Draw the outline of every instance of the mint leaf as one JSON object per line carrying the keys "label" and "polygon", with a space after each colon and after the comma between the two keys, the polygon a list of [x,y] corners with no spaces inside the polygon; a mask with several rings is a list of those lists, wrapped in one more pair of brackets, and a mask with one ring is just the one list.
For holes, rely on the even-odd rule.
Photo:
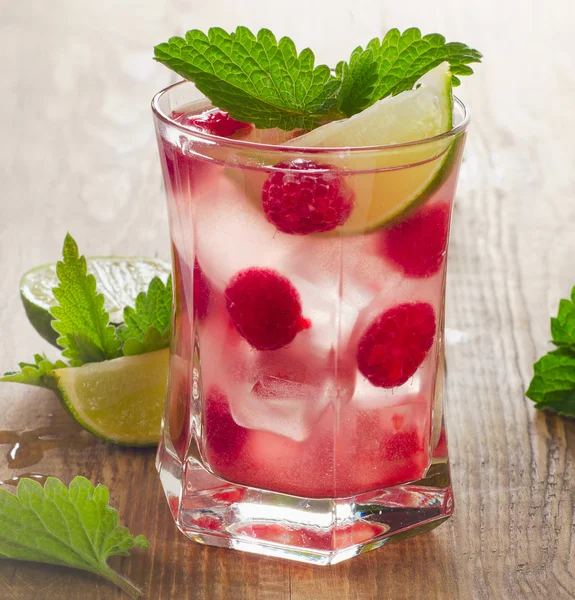
{"label": "mint leaf", "polygon": [[560,301],[558,314],[556,318],[551,318],[551,328],[552,340],[555,345],[559,347],[568,347],[575,352],[575,286],[572,290],[570,300],[564,299]]}
{"label": "mint leaf", "polygon": [[141,340],[133,338],[128,339],[124,344],[123,349],[123,354],[126,356],[132,356],[154,351],[169,347],[171,341],[172,333],[171,328],[167,329],[164,333],[160,333],[155,327],[149,327]]}
{"label": "mint leaf", "polygon": [[142,292],[136,297],[135,308],[129,307],[124,308],[124,324],[118,330],[118,337],[124,341],[123,355],[134,355],[161,349],[169,346],[172,332],[172,281],[170,276],[165,285],[159,277],[154,277],[150,283],[147,292]]}
{"label": "mint leaf", "polygon": [[117,338],[114,327],[109,324],[109,315],[104,309],[104,296],[96,292],[96,281],[93,275],[87,273],[86,258],[79,255],[77,244],[68,233],[64,241],[63,260],[57,263],[57,274],[60,285],[52,290],[59,305],[51,308],[50,312],[57,319],[52,322],[53,328],[61,335],[56,342],[64,349],[62,354],[70,360],[71,366],[78,366],[90,362],[97,362],[121,356],[120,348],[121,344]]}
{"label": "mint leaf", "polygon": [[107,578],[135,598],[141,595],[140,590],[127,580],[108,567],[107,560],[114,555],[129,556],[132,548],[148,548],[149,544],[143,536],[133,537],[126,528],[120,526],[117,512],[108,505],[109,497],[108,491],[102,484],[95,487],[84,477],[75,477],[68,488],[56,478],[48,478],[43,489],[38,482],[25,478],[19,481],[16,494],[0,489],[0,558],[41,562],[86,570]]}
{"label": "mint leaf", "polygon": [[210,28],[207,35],[198,30],[187,31],[185,38],[175,37],[155,47],[155,59],[187,79],[193,81],[198,89],[211,100],[214,105],[230,113],[233,118],[253,124],[260,128],[278,127],[288,131],[297,128],[311,129],[321,122],[333,104],[340,85],[339,79],[333,76],[326,65],[314,66],[315,58],[311,49],[305,49],[298,55],[295,45],[289,38],[283,37],[278,42],[272,32],[263,28],[255,35],[245,27],[238,27],[235,32],[229,33],[220,28]]}
{"label": "mint leaf", "polygon": [[361,111],[383,98],[411,89],[421,77],[444,61],[449,61],[451,68],[453,85],[457,86],[460,82],[458,76],[471,75],[473,71],[469,64],[481,62],[482,54],[460,42],[447,43],[442,35],[436,33],[423,36],[418,28],[409,28],[402,33],[397,29],[391,29],[381,41],[376,38],[370,41],[364,51],[360,46],[354,50],[348,63],[338,67],[342,77],[342,87],[337,99],[337,108],[342,115],[348,117]]}
{"label": "mint leaf", "polygon": [[534,375],[526,395],[535,402],[536,409],[551,410],[559,414],[569,416],[575,416],[575,354],[568,349],[558,349],[543,356],[534,366]]}
{"label": "mint leaf", "polygon": [[44,354],[34,354],[34,363],[19,362],[20,371],[10,372],[6,372],[0,379],[0,381],[9,382],[14,382],[41,387],[54,390],[56,387],[56,383],[52,373],[54,370],[67,367],[66,363],[58,359],[55,363],[48,360]]}
{"label": "mint leaf", "polygon": [[359,46],[352,52],[349,63],[342,61],[337,65],[336,72],[342,80],[342,85],[337,98],[337,108],[342,116],[350,116],[360,112],[371,105],[375,96],[379,78],[379,70],[378,55],[374,49],[368,45],[365,51]]}
{"label": "mint leaf", "polygon": [[470,75],[474,72],[468,64],[481,62],[482,54],[460,42],[446,42],[442,35],[434,33],[422,37],[419,28],[409,28],[402,33],[397,29],[390,30],[382,40],[375,38],[368,43],[364,51],[361,45],[354,50],[348,62],[343,61],[338,64],[334,76],[326,65],[314,66],[315,57],[309,48],[298,55],[294,43],[286,36],[278,41],[268,29],[262,29],[255,35],[246,27],[239,27],[231,34],[219,28],[210,29],[207,35],[198,30],[187,31],[185,38],[175,37],[155,47],[155,59],[190,81],[218,107],[229,112],[233,118],[253,124],[260,128],[278,127],[287,130],[298,128],[310,129],[329,121],[349,117],[362,111],[384,97],[410,90],[421,77],[444,61],[450,62],[454,85],[460,85],[459,76]]}

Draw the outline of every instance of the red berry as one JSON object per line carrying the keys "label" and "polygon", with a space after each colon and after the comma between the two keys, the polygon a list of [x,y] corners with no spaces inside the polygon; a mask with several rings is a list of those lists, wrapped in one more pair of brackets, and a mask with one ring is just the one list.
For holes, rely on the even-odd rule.
{"label": "red berry", "polygon": [[230,137],[238,132],[242,130],[246,130],[244,134],[253,129],[253,125],[233,119],[228,113],[218,109],[214,109],[203,113],[199,115],[192,115],[173,112],[171,118],[188,127],[196,128],[203,132],[222,137]]}
{"label": "red berry", "polygon": [[283,170],[272,173],[264,183],[262,191],[262,206],[268,220],[282,232],[292,234],[306,234],[329,231],[345,223],[350,216],[353,206],[353,195],[336,169],[329,165],[323,165],[307,160],[298,159],[290,163],[284,162],[280,163],[275,167]]}
{"label": "red berry", "polygon": [[276,350],[291,342],[300,331],[311,327],[311,322],[303,317],[299,294],[289,280],[274,270],[259,268],[249,268],[238,273],[230,282],[225,291],[227,309],[237,331],[257,350]]}
{"label": "red berry", "polygon": [[208,392],[205,401],[205,436],[208,459],[213,466],[219,467],[234,464],[247,440],[248,430],[242,427],[235,422],[231,413],[227,399],[217,387],[211,387]]}
{"label": "red berry", "polygon": [[387,230],[383,239],[382,249],[385,255],[402,270],[405,275],[413,277],[425,277],[435,274],[440,268],[444,260],[447,244],[450,214],[450,206],[447,202],[433,205],[426,205],[413,215]]}
{"label": "red berry", "polygon": [[209,281],[203,272],[196,258],[194,263],[193,280],[194,308],[194,312],[200,321],[205,319],[207,315],[212,294],[212,288]]}
{"label": "red berry", "polygon": [[360,339],[357,351],[357,361],[359,370],[375,387],[391,388],[402,385],[414,374],[425,358],[433,343],[436,330],[436,321],[433,309],[428,303],[405,303],[388,310],[375,319]]}

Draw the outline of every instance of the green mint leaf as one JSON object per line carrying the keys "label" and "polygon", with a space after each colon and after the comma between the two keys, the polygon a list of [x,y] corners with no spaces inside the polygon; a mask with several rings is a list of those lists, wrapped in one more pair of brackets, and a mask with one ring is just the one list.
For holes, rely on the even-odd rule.
{"label": "green mint leaf", "polygon": [[122,349],[124,355],[136,355],[161,349],[169,346],[172,332],[172,281],[170,276],[165,285],[159,277],[154,277],[150,283],[147,292],[142,292],[137,296],[134,308],[128,306],[124,310],[124,323],[118,330],[118,337],[125,342]]}
{"label": "green mint leaf", "polygon": [[567,349],[561,348],[544,355],[534,366],[534,376],[526,393],[527,397],[534,401],[537,409],[550,410],[566,416],[575,416],[575,354]]}
{"label": "green mint leaf", "polygon": [[161,333],[153,326],[147,329],[142,339],[141,340],[133,338],[126,340],[123,347],[123,354],[126,356],[132,356],[154,351],[169,347],[172,335],[172,330],[170,328]]}
{"label": "green mint leaf", "polygon": [[551,328],[552,340],[555,345],[559,347],[568,347],[575,352],[575,286],[572,290],[570,300],[564,299],[560,301],[558,313],[557,317],[551,319]]}
{"label": "green mint leaf", "polygon": [[95,487],[84,477],[75,477],[68,488],[56,478],[48,478],[43,488],[38,482],[25,478],[20,480],[15,494],[0,489],[0,558],[41,562],[86,570],[102,576],[113,582],[136,599],[141,595],[140,590],[127,580],[112,570],[106,563],[112,555],[129,556],[132,548],[148,548],[149,544],[143,536],[132,536],[126,528],[120,526],[117,512],[109,506],[108,490],[102,484]]}
{"label": "green mint leaf", "polygon": [[71,366],[78,366],[90,362],[97,362],[121,356],[121,341],[116,337],[115,328],[109,324],[109,316],[104,307],[104,296],[96,292],[96,281],[93,275],[87,273],[86,258],[79,255],[77,244],[68,233],[64,241],[63,260],[57,263],[58,287],[52,289],[58,304],[49,310],[55,318],[51,325],[60,335],[57,342],[64,350],[62,355],[69,359]]}
{"label": "green mint leaf", "polygon": [[0,380],[6,382],[13,382],[36,386],[54,390],[57,386],[53,374],[53,370],[67,367],[66,363],[58,359],[55,363],[48,360],[44,354],[35,354],[33,363],[27,363],[23,362],[19,363],[20,371],[10,372],[4,373]]}
{"label": "green mint leaf", "polygon": [[337,100],[337,108],[343,116],[350,116],[360,112],[372,104],[379,76],[379,66],[376,52],[368,45],[365,51],[359,46],[352,53],[348,64],[343,61],[338,64],[336,71],[342,80],[342,85]]}
{"label": "green mint leaf", "polygon": [[285,36],[278,41],[270,30],[262,29],[255,35],[246,27],[238,27],[235,32],[229,33],[220,28],[210,28],[207,35],[198,30],[187,31],[185,38],[175,37],[155,47],[155,59],[187,79],[193,81],[198,89],[211,100],[214,105],[230,113],[233,118],[253,124],[260,128],[278,127],[288,131],[297,128],[311,129],[323,121],[332,106],[341,83],[338,78],[333,76],[326,65],[314,66],[315,56],[309,48],[298,54],[294,42]]}
{"label": "green mint leaf", "polygon": [[473,71],[469,64],[481,62],[482,54],[460,42],[447,42],[441,34],[430,34],[422,37],[420,30],[416,28],[409,28],[402,33],[397,29],[391,29],[381,41],[376,38],[370,41],[364,51],[360,46],[354,50],[348,63],[338,68],[342,77],[342,87],[337,99],[337,107],[342,115],[348,117],[361,111],[383,98],[411,89],[421,77],[444,61],[449,61],[453,77],[452,82],[455,87],[460,83],[458,76],[471,75]]}

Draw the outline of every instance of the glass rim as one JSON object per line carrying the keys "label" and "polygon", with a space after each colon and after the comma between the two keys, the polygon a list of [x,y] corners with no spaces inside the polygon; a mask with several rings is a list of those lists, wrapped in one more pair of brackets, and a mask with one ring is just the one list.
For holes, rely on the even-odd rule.
{"label": "glass rim", "polygon": [[186,134],[191,134],[210,143],[240,149],[252,149],[262,151],[298,153],[330,154],[337,153],[352,153],[357,154],[378,151],[391,151],[430,144],[457,136],[465,131],[471,119],[470,109],[458,97],[453,96],[454,105],[459,106],[463,112],[463,117],[460,123],[448,131],[431,137],[400,143],[370,146],[346,146],[334,147],[302,146],[278,144],[268,144],[224,137],[202,131],[179,123],[164,113],[160,107],[160,99],[176,87],[195,84],[187,80],[183,79],[162,89],[153,96],[151,103],[151,107],[155,118],[167,125],[175,128]]}

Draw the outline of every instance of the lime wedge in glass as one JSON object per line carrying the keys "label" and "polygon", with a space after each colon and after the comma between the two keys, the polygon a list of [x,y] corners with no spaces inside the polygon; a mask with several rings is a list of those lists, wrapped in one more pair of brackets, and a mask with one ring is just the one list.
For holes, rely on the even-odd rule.
{"label": "lime wedge in glass", "polygon": [[[156,275],[165,282],[170,274],[170,264],[164,260],[142,257],[95,257],[87,259],[88,271],[95,276],[98,291],[105,295],[105,309],[110,313],[110,322],[115,325],[123,323],[123,310],[125,306],[133,306],[136,297],[141,291],[146,291],[150,282]],[[53,318],[48,310],[57,303],[51,290],[58,285],[55,263],[34,268],[23,275],[20,282],[20,293],[28,319],[41,336],[55,346],[58,335],[50,326]]]}
{"label": "lime wedge in glass", "polygon": [[63,405],[80,425],[95,435],[108,441],[123,445],[138,446],[149,446],[157,444],[159,439],[162,413],[166,394],[169,353],[169,348],[136,356],[123,357],[103,362],[86,364],[80,367],[57,369],[53,372],[57,387],[56,392]]}
{"label": "lime wedge in glass", "polygon": [[[343,150],[340,157],[330,155],[327,162],[354,170],[356,174],[348,179],[355,192],[355,207],[348,221],[334,231],[341,233],[353,233],[371,230],[393,221],[429,196],[442,180],[442,174],[450,169],[445,167],[450,161],[452,140],[441,139],[425,143],[385,150],[366,151],[357,156]],[[448,63],[442,63],[419,80],[412,90],[381,100],[365,110],[349,118],[329,123],[285,143],[292,146],[337,148],[391,145],[432,138],[451,129],[453,109],[451,74]],[[408,169],[396,168],[407,165],[415,165]]]}

